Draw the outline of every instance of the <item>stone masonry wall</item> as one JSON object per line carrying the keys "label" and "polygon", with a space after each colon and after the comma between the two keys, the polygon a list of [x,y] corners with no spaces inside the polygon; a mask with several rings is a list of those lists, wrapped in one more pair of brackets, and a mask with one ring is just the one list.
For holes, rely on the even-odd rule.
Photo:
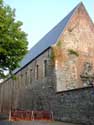
{"label": "stone masonry wall", "polygon": [[[94,25],[91,20],[84,7],[82,3],[79,8],[75,11],[73,15],[69,21],[64,31],[60,36],[58,39],[57,43],[53,46],[53,50],[55,63],[56,77],[57,81],[56,88],[57,92],[62,91],[70,90],[78,88],[81,88],[89,86],[89,84],[85,82],[87,81],[82,82],[80,76],[88,70],[89,70],[87,74],[92,75],[94,78]],[[93,68],[91,70],[87,69],[90,67],[86,66],[86,62],[87,63]],[[94,79],[93,82],[90,84],[93,84],[94,83]]]}
{"label": "stone masonry wall", "polygon": [[[44,53],[34,60],[28,65],[16,74],[16,79],[14,80],[10,78],[4,82],[0,84],[0,111],[3,112],[7,113],[12,109],[17,109],[18,105],[18,101],[19,101],[21,97],[19,98],[20,93],[23,94],[23,92],[25,89],[30,87],[31,86],[35,88],[37,86],[35,85],[40,85],[42,83],[47,83],[47,81],[52,81],[50,85],[49,84],[49,88],[51,86],[55,86],[55,80],[54,67],[52,63],[51,64],[51,59],[50,57],[51,53],[51,49],[49,49],[44,52]],[[46,77],[44,71],[45,70],[44,63],[45,59],[47,62],[46,73]],[[38,66],[38,71],[36,71],[37,69],[37,64]],[[43,88],[45,84],[43,84],[42,88]],[[37,75],[38,73],[38,77],[37,79]],[[53,83],[54,81],[54,85],[52,85]]]}
{"label": "stone masonry wall", "polygon": [[89,87],[81,89],[77,89],[64,92],[58,93],[57,94],[55,90],[51,85],[53,84],[51,84],[46,81],[44,86],[44,83],[40,83],[39,85],[31,87],[30,89],[30,87],[21,92],[19,97],[20,97],[18,104],[18,109],[32,110],[43,111],[48,111],[53,112],[54,119],[56,120],[68,122],[75,123],[79,123],[87,125],[93,125],[94,123],[94,87]]}

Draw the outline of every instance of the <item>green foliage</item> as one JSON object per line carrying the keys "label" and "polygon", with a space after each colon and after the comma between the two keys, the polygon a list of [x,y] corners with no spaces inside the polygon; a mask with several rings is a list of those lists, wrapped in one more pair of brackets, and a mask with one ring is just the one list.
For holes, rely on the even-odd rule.
{"label": "green foliage", "polygon": [[52,51],[50,57],[51,60],[54,61],[55,57],[54,51],[52,47]]}
{"label": "green foliage", "polygon": [[13,80],[16,80],[18,78],[14,75],[11,76]]}
{"label": "green foliage", "polygon": [[26,54],[27,50],[27,44],[28,46],[27,37],[26,39],[27,35],[24,31],[21,30],[22,22],[18,21],[15,20],[15,8],[13,11],[8,5],[4,5],[4,4],[3,0],[0,0],[0,79],[3,78],[4,78],[8,75],[5,75],[4,71],[9,71],[9,74],[12,75],[12,71],[19,66],[19,62],[23,57]]}
{"label": "green foliage", "polygon": [[71,54],[76,56],[80,56],[79,55],[75,50],[71,49],[68,50],[69,54]]}
{"label": "green foliage", "polygon": [[58,41],[56,45],[59,47],[61,47],[61,43],[62,45],[61,41]]}

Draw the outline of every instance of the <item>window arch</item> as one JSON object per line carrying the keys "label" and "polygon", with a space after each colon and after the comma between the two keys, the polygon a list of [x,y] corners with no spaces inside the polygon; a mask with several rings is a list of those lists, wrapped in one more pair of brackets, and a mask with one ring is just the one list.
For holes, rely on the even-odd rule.
{"label": "window arch", "polygon": [[30,85],[32,81],[32,69],[30,69]]}
{"label": "window arch", "polygon": [[47,60],[44,60],[44,77],[48,76],[47,75]]}
{"label": "window arch", "polygon": [[39,78],[39,65],[37,64],[35,68],[35,79],[38,80]]}

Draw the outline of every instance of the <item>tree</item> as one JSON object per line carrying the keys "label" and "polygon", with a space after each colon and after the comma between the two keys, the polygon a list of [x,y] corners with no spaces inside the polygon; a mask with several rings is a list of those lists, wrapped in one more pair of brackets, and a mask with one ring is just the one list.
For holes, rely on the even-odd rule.
{"label": "tree", "polygon": [[19,66],[19,61],[21,61],[21,60],[26,53],[27,51],[27,47],[28,43],[27,38],[27,34],[21,30],[22,22],[20,21],[16,21],[15,18],[15,9],[11,9],[11,7],[10,6],[5,4],[3,0],[0,0],[0,79],[5,78],[7,75],[5,73],[7,70],[9,75],[12,75],[12,71]]}

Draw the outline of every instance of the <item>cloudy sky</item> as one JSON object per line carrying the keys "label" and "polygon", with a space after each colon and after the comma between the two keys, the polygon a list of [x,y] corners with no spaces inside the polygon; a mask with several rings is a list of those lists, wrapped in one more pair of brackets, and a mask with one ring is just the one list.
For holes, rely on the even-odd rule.
{"label": "cloudy sky", "polygon": [[[11,7],[16,9],[16,19],[21,21],[23,22],[23,26],[22,29],[28,34],[29,48],[29,49],[35,44],[50,30],[66,16],[79,2],[82,2],[79,0],[4,0],[7,5],[8,3]],[[93,21],[94,21],[94,0],[82,0],[89,14]]]}

